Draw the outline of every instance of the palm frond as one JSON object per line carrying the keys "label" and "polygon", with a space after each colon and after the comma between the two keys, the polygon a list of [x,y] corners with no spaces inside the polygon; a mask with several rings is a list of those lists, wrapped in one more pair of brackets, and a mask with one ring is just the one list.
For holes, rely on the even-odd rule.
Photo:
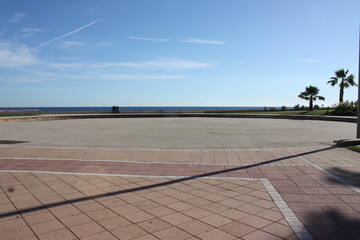
{"label": "palm frond", "polygon": [[357,86],[356,82],[354,80],[355,78],[353,74],[349,75],[349,76],[346,80],[347,83],[351,86]]}
{"label": "palm frond", "polygon": [[297,96],[302,99],[309,100],[310,99],[306,93],[304,92],[303,92]]}
{"label": "palm frond", "polygon": [[346,77],[346,74],[344,69],[339,69],[339,70],[335,72],[336,77],[338,78],[342,78]]}
{"label": "palm frond", "polygon": [[332,79],[327,82],[327,83],[333,85],[331,86],[335,86],[338,82],[338,79],[336,77],[332,77],[329,79]]}

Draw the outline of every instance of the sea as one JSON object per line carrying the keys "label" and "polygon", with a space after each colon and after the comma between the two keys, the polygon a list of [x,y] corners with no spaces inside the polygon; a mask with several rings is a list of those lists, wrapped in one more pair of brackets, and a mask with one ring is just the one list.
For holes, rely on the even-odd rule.
{"label": "sea", "polygon": [[[210,106],[205,106],[207,107],[199,106],[142,106],[119,106],[120,111],[144,111],[148,110],[152,111],[167,110],[249,110],[261,110],[265,107],[232,107]],[[112,105],[107,107],[0,107],[0,112],[11,111],[69,111],[95,111],[112,110]],[[277,110],[280,107],[276,107]]]}

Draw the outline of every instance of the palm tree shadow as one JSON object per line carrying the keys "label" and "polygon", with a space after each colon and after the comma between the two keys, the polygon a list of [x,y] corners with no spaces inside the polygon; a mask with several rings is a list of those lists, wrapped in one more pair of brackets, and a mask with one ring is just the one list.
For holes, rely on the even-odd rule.
{"label": "palm tree shadow", "polygon": [[[357,187],[360,187],[360,172],[356,172],[352,171],[349,169],[340,168],[336,167],[334,167],[330,169],[327,169],[330,173],[343,179],[348,182]],[[340,183],[333,178],[329,177],[328,178],[327,180],[336,183]]]}
{"label": "palm tree shadow", "polygon": [[337,208],[332,208],[328,209],[326,213],[313,213],[315,212],[307,213],[301,220],[303,224],[304,224],[314,240],[360,240],[360,214],[355,212],[351,213],[340,212]]}

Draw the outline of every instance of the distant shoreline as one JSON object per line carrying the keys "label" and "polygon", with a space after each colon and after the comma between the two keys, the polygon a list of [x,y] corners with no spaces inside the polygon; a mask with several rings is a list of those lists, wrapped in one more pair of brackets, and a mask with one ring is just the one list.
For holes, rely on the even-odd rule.
{"label": "distant shoreline", "polygon": [[[164,107],[158,107],[154,106],[150,107],[125,107],[119,106],[121,112],[169,112],[173,111],[180,112],[196,112],[194,111],[201,112],[210,111],[214,112],[229,111],[257,110],[263,110],[265,107],[226,107],[212,106],[200,107],[202,106],[186,107],[180,106],[176,107],[172,106]],[[102,113],[111,112],[112,106],[107,107],[0,107],[0,112],[26,112],[49,113],[91,113],[95,113],[97,112]],[[280,107],[275,107],[276,109],[280,109]]]}

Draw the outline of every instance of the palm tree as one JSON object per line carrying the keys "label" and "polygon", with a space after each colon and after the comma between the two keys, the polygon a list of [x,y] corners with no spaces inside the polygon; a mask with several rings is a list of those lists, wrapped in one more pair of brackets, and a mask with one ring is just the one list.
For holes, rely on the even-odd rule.
{"label": "palm tree", "polygon": [[317,95],[319,93],[319,89],[316,87],[311,85],[308,87],[306,87],[305,91],[300,93],[298,96],[298,97],[302,99],[309,100],[309,110],[312,111],[313,111],[313,101],[320,100],[325,100],[325,98]]}
{"label": "palm tree", "polygon": [[339,98],[339,103],[342,103],[343,101],[344,92],[344,88],[348,88],[350,86],[357,86],[357,85],[354,80],[355,78],[353,74],[350,74],[347,78],[348,71],[350,70],[339,69],[341,70],[335,71],[335,77],[331,77],[329,81],[326,83],[333,85],[331,86],[335,86],[339,82],[340,91]]}

